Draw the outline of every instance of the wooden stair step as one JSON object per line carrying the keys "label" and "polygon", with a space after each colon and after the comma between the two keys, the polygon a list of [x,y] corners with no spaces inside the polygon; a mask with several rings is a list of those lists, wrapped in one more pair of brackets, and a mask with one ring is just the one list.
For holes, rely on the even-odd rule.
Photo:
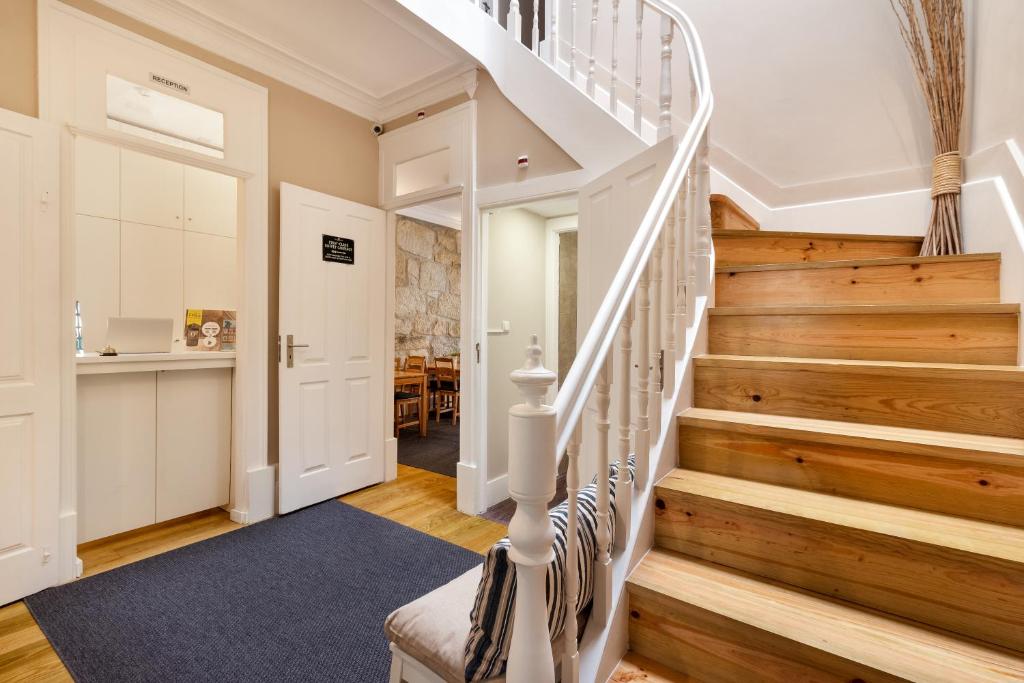
{"label": "wooden stair step", "polygon": [[713,230],[741,230],[746,232],[759,230],[759,223],[729,197],[721,194],[711,194],[709,198],[711,213],[711,224]]}
{"label": "wooden stair step", "polygon": [[1020,304],[983,304],[775,306],[717,307],[709,310],[709,353],[747,355],[1012,365],[1018,362]]}
{"label": "wooden stair step", "polygon": [[656,485],[655,545],[806,589],[1024,652],[1024,530],[1001,525],[676,468]]}
{"label": "wooden stair step", "polygon": [[690,408],[679,415],[679,466],[686,469],[959,516],[1014,526],[1024,526],[1024,439],[1015,439],[730,411]]}
{"label": "wooden stair step", "polygon": [[863,423],[1017,438],[1024,436],[1024,367],[1004,366],[720,355],[707,355],[695,358],[694,401],[696,407]]}
{"label": "wooden stair step", "polygon": [[1024,656],[865,609],[656,548],[641,561],[628,580],[630,607],[629,631],[632,650],[709,683],[819,681],[847,682],[856,680],[878,682],[906,681],[1007,683],[1024,679]]}
{"label": "wooden stair step", "polygon": [[651,659],[630,651],[625,655],[608,680],[608,683],[700,683],[696,678],[679,672]]}
{"label": "wooden stair step", "polygon": [[859,234],[816,233],[760,230],[753,232],[746,230],[712,230],[715,249],[716,263],[720,266],[747,265],[777,263],[794,263],[835,260],[892,257],[911,257],[919,255],[923,238],[912,236],[887,236]]}
{"label": "wooden stair step", "polygon": [[716,305],[726,307],[751,306],[960,303],[999,303],[1000,254],[967,254],[954,256],[884,258],[734,266],[716,266]]}

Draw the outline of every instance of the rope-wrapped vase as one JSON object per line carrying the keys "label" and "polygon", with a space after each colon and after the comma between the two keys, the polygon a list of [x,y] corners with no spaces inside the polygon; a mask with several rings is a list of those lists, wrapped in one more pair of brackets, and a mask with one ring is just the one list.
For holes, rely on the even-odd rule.
{"label": "rope-wrapped vase", "polygon": [[928,229],[922,245],[921,255],[959,254],[963,252],[960,201],[962,178],[962,159],[958,150],[965,88],[964,29],[963,0],[890,0],[899,20],[900,32],[908,48],[931,118],[935,156],[932,165],[932,211]]}

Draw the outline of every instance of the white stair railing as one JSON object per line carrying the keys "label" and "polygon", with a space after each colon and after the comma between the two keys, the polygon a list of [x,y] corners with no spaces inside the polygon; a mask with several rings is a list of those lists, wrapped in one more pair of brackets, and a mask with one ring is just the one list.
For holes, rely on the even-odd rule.
{"label": "white stair railing", "polygon": [[[677,135],[674,156],[620,264],[552,407],[540,402],[555,382],[555,375],[543,368],[535,336],[528,349],[526,366],[511,374],[526,401],[510,410],[509,475],[511,494],[518,504],[509,528],[511,555],[517,566],[517,595],[507,674],[509,683],[542,683],[555,681],[555,663],[549,639],[545,571],[552,558],[552,527],[544,505],[554,494],[557,465],[563,452],[568,458],[567,483],[569,518],[564,602],[567,612],[560,680],[567,683],[579,682],[580,664],[575,614],[580,579],[577,572],[577,493],[581,489],[579,459],[583,440],[595,439],[598,525],[593,606],[589,628],[606,628],[613,605],[612,567],[629,538],[631,498],[653,486],[652,444],[661,444],[673,423],[661,420],[662,399],[677,396],[684,375],[674,371],[686,352],[687,329],[695,324],[696,298],[711,294],[708,126],[713,106],[709,74],[700,40],[689,18],[667,0],[638,0],[635,30],[637,63],[630,124],[638,134],[643,129],[641,61],[645,10],[659,18],[659,89],[655,126],[660,140],[672,137],[674,120],[690,121]],[[584,57],[585,92],[597,101],[596,53],[600,16],[598,0],[590,3],[590,54],[583,53],[576,41],[577,3],[585,0],[570,1],[568,81],[575,88],[580,54]],[[677,119],[673,114],[673,45],[678,36],[685,47],[691,82],[688,111]],[[614,114],[618,108],[617,35],[619,28],[619,0],[611,2],[611,73],[606,110]],[[548,61],[559,70],[558,34],[559,0],[548,0],[552,10],[547,13]],[[511,35],[521,43],[519,2],[512,0],[507,20]],[[618,542],[609,535],[610,487],[615,490]],[[638,359],[635,420],[631,419],[633,358]],[[597,413],[586,435],[582,415],[589,402]],[[619,479],[606,482],[612,452],[619,465]],[[635,456],[636,476],[632,485],[626,478],[628,456]],[[530,50],[540,50],[536,18]],[[618,385],[614,385],[613,364],[621,364]],[[619,416],[612,434],[611,415]],[[613,451],[609,441],[614,435],[617,446]]]}

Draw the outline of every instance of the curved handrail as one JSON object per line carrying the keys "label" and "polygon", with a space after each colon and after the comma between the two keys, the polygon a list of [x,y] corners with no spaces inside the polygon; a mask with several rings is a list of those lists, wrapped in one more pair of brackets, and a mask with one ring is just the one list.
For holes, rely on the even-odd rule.
{"label": "curved handrail", "polygon": [[560,461],[614,342],[617,331],[627,311],[644,268],[649,260],[673,202],[681,187],[686,171],[694,159],[710,120],[713,104],[709,72],[700,38],[688,16],[672,4],[663,0],[642,0],[646,4],[671,20],[684,38],[688,52],[691,75],[696,86],[698,101],[692,118],[678,145],[664,177],[616,273],[557,395],[554,405],[556,413],[556,460]]}

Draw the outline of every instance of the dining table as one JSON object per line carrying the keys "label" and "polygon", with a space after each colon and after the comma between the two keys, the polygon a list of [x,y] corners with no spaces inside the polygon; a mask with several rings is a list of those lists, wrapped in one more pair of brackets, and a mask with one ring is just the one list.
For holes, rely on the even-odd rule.
{"label": "dining table", "polygon": [[419,416],[419,428],[421,437],[427,437],[427,426],[429,419],[429,406],[428,373],[415,371],[395,369],[394,374],[394,389],[398,390],[402,387],[413,385],[418,385],[420,397]]}

